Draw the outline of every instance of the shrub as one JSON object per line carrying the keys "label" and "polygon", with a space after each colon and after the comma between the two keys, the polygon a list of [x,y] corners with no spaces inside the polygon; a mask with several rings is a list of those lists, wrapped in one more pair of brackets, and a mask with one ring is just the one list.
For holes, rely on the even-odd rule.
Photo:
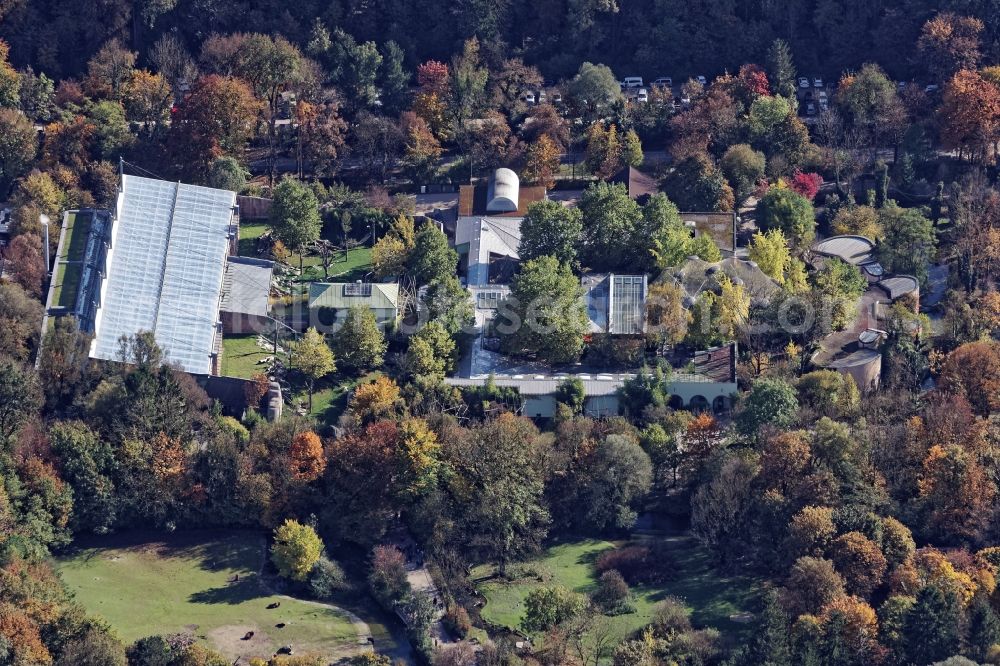
{"label": "shrub", "polygon": [[522,628],[528,632],[537,632],[546,631],[580,614],[587,607],[586,599],[581,595],[560,586],[538,588],[531,591],[527,596],[524,603],[525,611],[521,624]]}
{"label": "shrub", "polygon": [[658,636],[668,637],[690,631],[692,628],[687,607],[679,598],[670,596],[657,604],[651,625]]}
{"label": "shrub", "polygon": [[369,574],[369,584],[373,595],[385,608],[390,609],[409,592],[410,586],[406,576],[405,558],[402,552],[394,546],[381,545],[376,547],[373,552],[371,570]]}
{"label": "shrub", "polygon": [[249,430],[235,418],[228,416],[223,416],[218,419],[218,424],[221,430],[231,435],[238,444],[245,445],[249,442],[250,436]]}
{"label": "shrub", "polygon": [[635,609],[631,604],[631,595],[629,587],[622,575],[616,570],[604,571],[600,578],[597,590],[593,593],[593,600],[606,614],[615,615],[631,612]]}
{"label": "shrub", "polygon": [[628,546],[604,552],[598,559],[595,566],[598,573],[602,574],[615,569],[629,585],[650,584],[661,582],[666,579],[670,561],[669,556],[665,553],[654,554],[650,548],[643,546]]}
{"label": "shrub", "polygon": [[339,564],[323,556],[316,563],[309,575],[308,582],[309,588],[314,597],[321,599],[327,599],[337,592],[349,588],[346,575]]}

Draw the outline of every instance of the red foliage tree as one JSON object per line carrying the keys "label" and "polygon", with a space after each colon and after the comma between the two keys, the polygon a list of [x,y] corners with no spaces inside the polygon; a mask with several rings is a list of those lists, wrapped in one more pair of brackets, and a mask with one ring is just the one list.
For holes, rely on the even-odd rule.
{"label": "red foliage tree", "polygon": [[422,93],[435,94],[440,98],[444,98],[447,94],[449,90],[449,69],[448,65],[442,62],[434,60],[429,60],[417,67],[417,80]]}
{"label": "red foliage tree", "polygon": [[820,174],[812,172],[806,173],[796,170],[789,184],[789,188],[808,199],[813,200],[818,192],[823,180]]}

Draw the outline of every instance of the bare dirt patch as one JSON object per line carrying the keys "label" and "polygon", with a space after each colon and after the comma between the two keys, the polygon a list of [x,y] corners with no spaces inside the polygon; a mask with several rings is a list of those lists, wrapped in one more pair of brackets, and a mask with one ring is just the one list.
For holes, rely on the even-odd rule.
{"label": "bare dirt patch", "polygon": [[[271,638],[256,625],[226,625],[214,629],[207,633],[207,639],[215,648],[224,654],[248,659],[253,657],[262,658],[269,658],[273,656],[274,650]],[[242,640],[249,631],[254,631],[253,637],[248,640]]]}

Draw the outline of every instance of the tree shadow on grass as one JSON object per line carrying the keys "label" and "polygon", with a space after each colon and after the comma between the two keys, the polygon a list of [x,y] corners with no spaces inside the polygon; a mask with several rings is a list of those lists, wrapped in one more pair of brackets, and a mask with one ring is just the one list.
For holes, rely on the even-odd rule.
{"label": "tree shadow on grass", "polygon": [[192,593],[188,598],[188,602],[207,604],[227,604],[236,605],[251,600],[270,596],[263,588],[255,575],[248,575],[237,581],[229,583],[224,586],[207,589]]}

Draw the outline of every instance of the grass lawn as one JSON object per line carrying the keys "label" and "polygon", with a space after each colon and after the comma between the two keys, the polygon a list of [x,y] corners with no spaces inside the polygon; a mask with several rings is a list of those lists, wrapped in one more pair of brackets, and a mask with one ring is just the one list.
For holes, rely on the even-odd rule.
{"label": "grass lawn", "polygon": [[266,222],[241,222],[239,230],[239,237],[238,248],[240,256],[253,257],[257,257],[256,252],[257,240],[269,228]]}
{"label": "grass lawn", "polygon": [[56,257],[56,268],[54,280],[53,306],[71,308],[75,306],[79,284],[82,273],[82,262],[84,258],[88,238],[93,216],[91,213],[69,213],[66,217],[66,225],[64,242],[61,254]]}
{"label": "grass lawn", "polygon": [[[304,270],[301,280],[310,282],[315,281],[350,282],[364,279],[366,275],[372,271],[371,254],[371,248],[367,247],[352,248],[346,257],[341,253],[334,259],[329,268],[329,278],[324,278],[321,256],[308,254],[303,259]],[[293,254],[288,263],[293,266],[298,266],[298,255]]]}
{"label": "grass lawn", "polygon": [[[202,531],[165,535],[119,535],[82,541],[78,554],[56,561],[57,569],[77,600],[90,612],[103,617],[126,643],[148,635],[187,632],[230,658],[269,657],[281,646],[291,644],[298,654],[317,653],[332,659],[354,653],[358,648],[358,634],[346,616],[325,606],[271,595],[262,585],[258,575],[264,556],[264,539],[259,533],[234,531]],[[251,640],[241,640],[249,630],[255,632]],[[268,610],[267,605],[280,601],[280,608]]]}
{"label": "grass lawn", "polygon": [[[334,426],[347,405],[347,395],[357,385],[373,381],[381,373],[373,372],[359,377],[344,377],[340,375],[335,375],[333,380],[318,384],[313,394],[313,407],[311,413],[318,421],[326,425]],[[304,406],[308,403],[308,395],[304,388],[293,395],[293,401],[301,401]]]}
{"label": "grass lawn", "polygon": [[257,362],[273,354],[257,345],[258,334],[247,334],[245,335],[228,335],[223,337],[223,350],[221,372],[223,376],[243,378],[249,378],[256,373],[266,371],[266,365]]}
{"label": "grass lawn", "polygon": [[79,284],[82,273],[82,264],[77,263],[69,264],[60,261],[57,265],[54,281],[52,307],[75,308]]}
{"label": "grass lawn", "polygon": [[[370,247],[352,248],[346,258],[342,253],[334,260],[329,269],[330,280],[345,282],[361,279],[372,270]],[[255,257],[258,238],[269,228],[266,222],[253,222],[240,224],[239,254],[242,256]],[[302,264],[304,268],[303,281],[312,281],[323,280],[322,258],[318,254],[308,253],[302,257]],[[299,267],[299,255],[293,252],[287,261],[290,266]]]}
{"label": "grass lawn", "polygon": [[[635,613],[606,618],[617,641],[623,639],[650,622],[658,602],[669,596],[681,598],[690,609],[692,623],[697,628],[714,627],[730,637],[750,632],[750,625],[739,621],[741,615],[753,610],[758,590],[755,580],[743,577],[730,577],[717,573],[711,565],[709,553],[690,537],[664,537],[677,574],[661,586],[632,588]],[[488,600],[482,611],[483,618],[493,623],[511,628],[518,628],[524,611],[524,601],[529,591],[543,586],[560,585],[579,593],[590,593],[596,588],[597,580],[593,565],[602,552],[617,547],[612,542],[596,540],[581,540],[552,546],[530,561],[517,565],[518,578],[511,581],[492,579],[480,584],[479,589]],[[486,564],[473,570],[472,579],[480,579],[494,575],[494,567]]]}
{"label": "grass lawn", "polygon": [[67,214],[66,243],[63,259],[70,261],[79,261],[84,258],[85,250],[93,217],[92,213]]}

